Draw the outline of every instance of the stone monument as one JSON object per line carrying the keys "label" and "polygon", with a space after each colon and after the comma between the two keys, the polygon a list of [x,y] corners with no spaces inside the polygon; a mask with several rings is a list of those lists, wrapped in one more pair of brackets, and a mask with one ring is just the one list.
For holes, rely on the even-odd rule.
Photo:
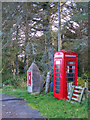
{"label": "stone monument", "polygon": [[40,73],[40,71],[36,64],[34,63],[32,63],[27,72],[27,88],[28,92],[32,93],[33,94],[40,94],[41,90],[42,92],[43,86],[43,81],[44,83],[43,78],[43,77]]}

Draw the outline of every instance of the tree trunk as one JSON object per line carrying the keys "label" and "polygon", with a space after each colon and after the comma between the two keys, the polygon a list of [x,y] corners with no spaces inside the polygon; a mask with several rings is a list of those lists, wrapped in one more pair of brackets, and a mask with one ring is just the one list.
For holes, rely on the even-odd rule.
{"label": "tree trunk", "polygon": [[18,74],[19,73],[19,69],[18,60],[18,55],[16,54],[15,62],[16,66],[16,70],[15,74]]}
{"label": "tree trunk", "polygon": [[[18,53],[17,51],[15,58],[16,71],[15,72],[16,76],[19,72],[19,68],[18,59]],[[18,29],[19,29],[17,25],[17,29],[16,38],[16,43],[15,48],[18,49],[19,49],[18,46]]]}
{"label": "tree trunk", "polygon": [[[29,41],[28,42],[29,37],[28,33],[29,29],[28,20],[27,19],[28,15],[26,15],[25,25],[26,25],[25,38],[25,51],[24,64],[24,73],[26,73],[27,67],[28,62],[27,64],[28,59],[27,61],[28,58],[27,56],[27,52],[26,48],[27,50],[27,45]],[[26,6],[27,8],[27,4],[26,2]]]}
{"label": "tree trunk", "polygon": [[84,73],[84,59],[82,59],[81,64],[81,77]]}
{"label": "tree trunk", "polygon": [[26,71],[26,61],[27,57],[26,59],[27,55],[25,53],[24,62],[24,75]]}
{"label": "tree trunk", "polygon": [[54,59],[54,50],[52,44],[51,35],[50,22],[50,3],[46,2],[48,3],[45,3],[43,9],[45,14],[44,23],[45,21],[44,25],[45,27],[43,28],[45,28],[46,42],[47,50],[49,62],[48,64],[50,72],[51,71],[53,71],[53,65],[54,61],[53,63]]}

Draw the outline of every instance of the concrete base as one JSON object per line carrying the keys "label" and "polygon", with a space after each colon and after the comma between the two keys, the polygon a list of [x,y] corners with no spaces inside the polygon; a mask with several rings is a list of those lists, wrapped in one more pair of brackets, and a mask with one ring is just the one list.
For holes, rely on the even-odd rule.
{"label": "concrete base", "polygon": [[28,92],[32,93],[32,87],[30,86],[27,87]]}
{"label": "concrete base", "polygon": [[39,95],[41,93],[39,92],[33,92],[35,93],[31,93],[31,95]]}

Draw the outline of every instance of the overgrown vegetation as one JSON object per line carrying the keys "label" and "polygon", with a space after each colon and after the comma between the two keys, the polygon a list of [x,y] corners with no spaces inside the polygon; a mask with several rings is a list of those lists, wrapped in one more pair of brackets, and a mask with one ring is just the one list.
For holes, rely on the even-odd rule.
{"label": "overgrown vegetation", "polygon": [[8,78],[3,82],[3,85],[7,86],[10,85],[14,87],[14,88],[18,88],[18,87],[22,88],[26,88],[27,84],[27,76],[25,75],[14,75],[10,74],[9,76],[8,74]]}
{"label": "overgrown vegetation", "polygon": [[77,86],[80,86],[85,87],[85,81],[87,85],[88,88],[88,75],[84,73],[81,77],[77,77]]}
{"label": "overgrown vegetation", "polygon": [[87,118],[88,116],[88,100],[85,101],[85,99],[83,96],[83,100],[81,104],[77,103],[74,103],[72,104],[68,102],[64,99],[63,100],[57,99],[54,97],[53,98],[53,93],[51,92],[47,93],[49,94],[44,95],[43,92],[39,95],[30,95],[30,93],[28,93],[26,89],[15,89],[11,86],[6,86],[8,87],[5,87],[2,91],[3,94],[7,94],[15,96],[19,98],[21,98],[27,101],[29,103],[26,105],[30,106],[29,105],[33,107],[31,108],[33,108],[40,111],[42,115],[43,115],[48,118]]}
{"label": "overgrown vegetation", "polygon": [[[8,78],[4,81],[2,85],[6,86],[9,85],[13,86],[14,88],[18,88],[18,87],[22,88],[26,88],[27,86],[27,75],[18,75],[12,76],[14,75],[8,75]],[[87,84],[88,87],[88,76],[89,75],[85,74],[81,77],[77,77],[77,85],[80,86],[85,87],[85,81]],[[44,77],[44,79],[45,79],[45,78]],[[53,81],[53,80],[52,79],[52,81]]]}

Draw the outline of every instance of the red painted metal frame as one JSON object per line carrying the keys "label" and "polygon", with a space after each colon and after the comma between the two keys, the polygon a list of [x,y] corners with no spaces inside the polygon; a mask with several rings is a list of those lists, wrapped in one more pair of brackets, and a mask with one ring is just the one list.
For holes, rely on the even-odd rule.
{"label": "red painted metal frame", "polygon": [[[66,62],[69,61],[75,61],[75,66],[74,70],[75,68],[75,73],[74,74],[75,80],[73,82],[73,86],[74,84],[76,87],[77,83],[77,53],[76,53],[72,51],[66,51],[62,50],[57,52],[54,54],[54,74],[53,89],[53,96],[59,99],[63,99],[66,98],[67,99],[68,92],[67,94],[68,90],[67,92],[67,84],[68,82],[72,82],[73,81],[67,81],[66,78],[66,64],[67,66]],[[60,79],[59,80],[60,84],[58,85],[55,84],[55,82],[59,82],[55,80],[56,76],[55,77],[56,73],[56,70],[55,72],[56,68],[56,61],[61,61],[60,64],[60,69],[59,76],[56,77]],[[56,91],[56,86],[60,87],[59,88],[58,90],[59,92],[58,94]],[[73,74],[72,72],[71,74]]]}

